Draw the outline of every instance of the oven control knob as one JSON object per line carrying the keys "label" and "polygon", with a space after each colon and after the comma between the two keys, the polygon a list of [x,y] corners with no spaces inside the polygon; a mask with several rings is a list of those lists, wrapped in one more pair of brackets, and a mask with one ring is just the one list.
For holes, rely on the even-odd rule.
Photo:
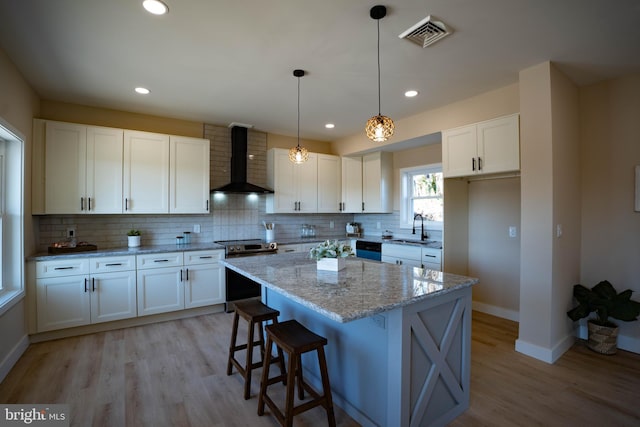
{"label": "oven control knob", "polygon": [[232,252],[236,249],[234,247],[229,247],[229,252]]}
{"label": "oven control knob", "polygon": [[236,250],[239,251],[241,251],[241,247],[240,246],[236,246]]}
{"label": "oven control knob", "polygon": [[277,244],[275,243],[270,243],[269,245],[269,249],[273,249],[272,250],[277,248]]}

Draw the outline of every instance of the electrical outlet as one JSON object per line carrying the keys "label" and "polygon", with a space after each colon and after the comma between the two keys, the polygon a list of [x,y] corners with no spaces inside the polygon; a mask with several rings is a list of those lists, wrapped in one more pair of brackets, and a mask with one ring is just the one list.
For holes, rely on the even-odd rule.
{"label": "electrical outlet", "polygon": [[193,232],[195,233],[199,233],[201,232],[201,228],[200,224],[194,224],[193,228]]}
{"label": "electrical outlet", "polygon": [[562,224],[557,224],[556,229],[556,237],[558,238],[562,237],[563,233],[563,231]]}
{"label": "electrical outlet", "polygon": [[66,237],[69,238],[75,238],[76,236],[76,228],[74,227],[68,227],[66,230]]}
{"label": "electrical outlet", "polygon": [[517,230],[516,226],[510,226],[509,229],[509,237],[513,238],[517,237]]}
{"label": "electrical outlet", "polygon": [[334,229],[334,225],[335,225],[333,220],[332,219],[329,223],[329,227],[330,229]]}

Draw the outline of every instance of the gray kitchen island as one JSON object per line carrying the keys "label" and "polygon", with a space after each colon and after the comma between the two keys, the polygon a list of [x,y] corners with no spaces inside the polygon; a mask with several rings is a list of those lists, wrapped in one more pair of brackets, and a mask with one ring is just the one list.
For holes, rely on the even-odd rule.
{"label": "gray kitchen island", "polygon": [[[261,284],[263,302],[281,312],[280,320],[295,319],[313,331],[328,338],[327,362],[334,401],[362,426],[444,426],[468,408],[469,401],[471,331],[471,287],[478,279],[407,266],[388,264],[356,258],[348,258],[344,269],[338,272],[317,270],[316,263],[305,254],[295,253],[228,259],[222,262],[229,268]],[[302,358],[306,377],[317,387],[321,386],[315,360]]]}

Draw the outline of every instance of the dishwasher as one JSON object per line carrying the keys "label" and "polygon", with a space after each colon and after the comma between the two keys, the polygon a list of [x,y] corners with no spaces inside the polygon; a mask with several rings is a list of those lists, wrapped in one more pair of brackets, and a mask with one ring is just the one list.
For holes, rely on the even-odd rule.
{"label": "dishwasher", "polygon": [[381,261],[381,254],[382,244],[381,242],[377,242],[361,240],[356,240],[356,257],[374,260]]}

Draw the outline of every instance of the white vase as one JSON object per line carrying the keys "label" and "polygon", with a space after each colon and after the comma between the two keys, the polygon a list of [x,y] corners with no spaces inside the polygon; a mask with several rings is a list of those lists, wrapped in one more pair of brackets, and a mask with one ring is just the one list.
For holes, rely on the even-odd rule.
{"label": "white vase", "polygon": [[141,246],[141,236],[128,236],[128,247],[137,247]]}
{"label": "white vase", "polygon": [[317,269],[320,270],[333,271],[337,271],[341,270],[346,267],[346,263],[345,258],[322,258],[317,261]]}

